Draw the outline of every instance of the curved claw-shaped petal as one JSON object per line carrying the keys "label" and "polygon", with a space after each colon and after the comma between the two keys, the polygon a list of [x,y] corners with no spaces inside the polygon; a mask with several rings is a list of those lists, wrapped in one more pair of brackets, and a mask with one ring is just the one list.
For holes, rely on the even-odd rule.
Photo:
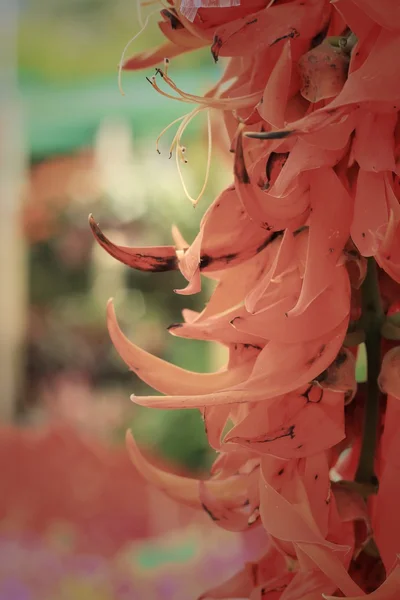
{"label": "curved claw-shaped petal", "polygon": [[134,397],[135,403],[142,405],[163,408],[200,408],[213,405],[265,401],[276,396],[295,390],[313,380],[333,362],[341,347],[347,331],[348,317],[336,329],[331,332],[328,340],[326,335],[322,338],[296,344],[286,344],[278,342],[269,342],[261,351],[257,358],[252,372],[249,378],[242,383],[232,387],[209,394],[188,396],[140,397]]}
{"label": "curved claw-shaped petal", "polygon": [[198,481],[194,479],[184,477],[164,471],[154,466],[146,460],[138,448],[130,431],[126,433],[126,443],[129,456],[132,462],[136,468],[147,481],[162,491],[175,500],[189,506],[200,509],[201,505],[199,497],[199,492]]}
{"label": "curved claw-shaped petal", "polygon": [[[308,306],[304,312],[292,317],[291,309],[296,301],[296,296],[292,294],[278,302],[261,309],[256,314],[241,316],[233,320],[233,326],[240,331],[254,335],[261,334],[266,338],[289,343],[295,343],[308,340],[326,335],[341,323],[349,313],[350,289],[346,268],[339,267],[335,270],[332,280],[332,284]],[[293,288],[297,292],[294,281]]]}
{"label": "curved claw-shaped petal", "polygon": [[296,305],[289,313],[293,316],[301,314],[332,282],[337,263],[349,236],[351,222],[353,211],[353,202],[347,191],[337,176],[331,168],[320,168],[313,173],[310,196],[312,212],[310,217],[308,245],[305,271],[301,294]]}
{"label": "curved claw-shaped petal", "polygon": [[248,344],[262,348],[265,344],[266,340],[258,335],[251,335],[247,333],[243,333],[232,326],[231,321],[245,312],[245,308],[238,308],[221,315],[204,320],[195,321],[190,323],[184,323],[172,324],[169,328],[169,332],[173,335],[179,337],[197,340],[203,340],[219,342],[225,344]]}
{"label": "curved claw-shaped petal", "polygon": [[[183,477],[160,469],[156,467],[146,460],[138,448],[130,431],[126,433],[126,440],[127,448],[131,461],[144,478],[151,484],[155,486],[176,501],[200,510],[204,509],[200,497],[200,480],[192,478]],[[243,505],[247,497],[247,476],[234,476],[224,479],[216,479],[210,480],[204,484],[215,499],[222,503],[227,507],[233,508]]]}
{"label": "curved claw-shaped petal", "polygon": [[249,375],[253,362],[248,362],[237,366],[236,368],[213,373],[197,373],[185,370],[163,360],[147,352],[130,342],[122,332],[118,325],[113,304],[110,299],[107,308],[107,320],[109,333],[115,348],[124,361],[142,380],[155,389],[163,393],[170,394],[176,393],[183,394],[205,394],[234,385],[243,380]]}
{"label": "curved claw-shaped petal", "polygon": [[174,246],[144,247],[128,247],[117,245],[110,241],[103,233],[94,219],[92,215],[89,215],[89,222],[92,232],[96,240],[106,251],[106,252],[119,261],[126,265],[141,271],[159,272],[177,270],[178,263]]}

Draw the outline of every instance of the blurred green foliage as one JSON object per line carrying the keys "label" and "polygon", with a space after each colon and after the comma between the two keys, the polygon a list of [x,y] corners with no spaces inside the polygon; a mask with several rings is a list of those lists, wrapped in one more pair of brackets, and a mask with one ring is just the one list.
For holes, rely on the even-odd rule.
{"label": "blurred green foliage", "polygon": [[[131,38],[140,31],[136,0],[67,0],[25,0],[18,40],[19,62],[20,68],[23,72],[32,74],[40,79],[63,82],[83,81],[116,72],[124,47]],[[152,47],[164,40],[156,22],[160,19],[157,13],[151,16],[148,25],[143,33],[138,36],[127,55]],[[198,51],[182,57],[176,61],[177,68],[185,69],[196,64],[196,69],[203,64],[209,64],[213,61],[210,52]],[[143,18],[157,9],[161,10],[161,5],[155,4],[143,10]]]}

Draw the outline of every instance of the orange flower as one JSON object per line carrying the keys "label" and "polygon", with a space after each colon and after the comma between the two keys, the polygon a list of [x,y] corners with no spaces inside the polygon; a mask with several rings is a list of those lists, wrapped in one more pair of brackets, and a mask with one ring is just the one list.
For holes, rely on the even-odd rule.
{"label": "orange flower", "polygon": [[[296,0],[243,2],[230,8],[170,0],[160,27],[169,41],[162,48],[131,58],[124,67],[137,69],[165,62],[149,80],[156,93],[197,107],[183,117],[170,150],[176,149],[177,165],[183,156],[182,134],[189,121],[203,111],[218,110],[223,117],[233,153],[233,183],[207,209],[194,242],[188,246],[176,232],[176,246],[145,248],[118,247],[105,238],[92,218],[91,226],[96,239],[113,257],[137,269],[155,271],[178,269],[189,284],[177,293],[190,294],[200,291],[202,274],[217,282],[209,302],[202,312],[184,311],[184,322],[171,325],[169,331],[176,336],[222,343],[230,350],[227,367],[211,375],[188,372],[150,355],[128,341],[118,327],[111,303],[108,309],[108,326],[115,348],[132,370],[165,396],[132,397],[133,402],[154,408],[200,408],[210,445],[219,453],[207,481],[179,478],[147,464],[130,436],[127,441],[131,459],[143,476],[179,501],[204,511],[224,529],[243,532],[263,527],[270,543],[261,556],[226,583],[208,592],[202,598],[249,598],[253,600],[315,600],[339,593],[356,600],[367,592],[378,600],[398,597],[400,536],[395,524],[399,494],[398,475],[400,381],[398,375],[399,326],[386,318],[399,299],[400,267],[400,81],[396,59],[400,52],[400,15],[396,0],[383,0],[379,5],[371,0]],[[220,81],[203,98],[178,88],[170,74],[172,57],[207,44],[216,62],[222,56],[230,59]],[[368,365],[368,381],[357,390],[355,366],[359,343],[365,342]],[[381,362],[380,351],[390,349]]]}

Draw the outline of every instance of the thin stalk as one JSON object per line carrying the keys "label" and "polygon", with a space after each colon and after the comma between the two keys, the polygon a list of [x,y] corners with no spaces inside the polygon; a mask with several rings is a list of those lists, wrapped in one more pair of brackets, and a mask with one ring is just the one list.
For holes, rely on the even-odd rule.
{"label": "thin stalk", "polygon": [[384,318],[379,289],[377,266],[374,258],[370,257],[368,261],[367,274],[362,286],[362,322],[365,335],[365,341],[367,357],[367,370],[368,374],[367,389],[367,395],[364,413],[363,436],[360,457],[355,479],[357,483],[372,487],[372,492],[377,490],[378,482],[374,468],[378,431],[380,392],[378,384],[378,380],[381,364],[381,329]]}

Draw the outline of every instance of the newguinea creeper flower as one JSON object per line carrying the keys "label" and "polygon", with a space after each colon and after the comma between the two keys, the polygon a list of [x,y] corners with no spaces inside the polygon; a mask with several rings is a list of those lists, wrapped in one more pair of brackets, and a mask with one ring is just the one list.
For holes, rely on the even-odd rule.
{"label": "newguinea creeper flower", "polygon": [[[394,600],[400,597],[400,532],[396,519],[399,500],[400,392],[398,329],[391,322],[389,345],[383,325],[399,298],[400,268],[400,80],[398,62],[400,51],[400,4],[395,0],[256,0],[212,3],[169,0],[161,5],[159,26],[167,41],[159,47],[136,55],[122,63],[125,70],[157,68],[148,81],[157,94],[195,107],[182,117],[171,147],[180,162],[185,151],[181,138],[188,123],[200,113],[214,111],[225,124],[232,158],[232,183],[207,208],[195,239],[188,245],[176,230],[171,246],[139,248],[118,246],[106,238],[92,216],[89,221],[95,238],[109,254],[132,268],[153,272],[179,270],[186,281],[176,293],[193,294],[201,290],[202,276],[216,282],[211,298],[202,312],[184,311],[183,322],[170,325],[171,335],[223,344],[230,354],[226,367],[214,373],[201,374],[185,370],[149,354],[127,339],[118,325],[112,302],[108,304],[107,319],[110,335],[119,355],[133,372],[164,396],[131,397],[135,403],[155,408],[197,408],[201,412],[210,446],[218,452],[208,480],[186,479],[161,470],[145,460],[130,433],[126,438],[130,459],[145,478],[179,502],[205,511],[216,525],[242,535],[251,529],[264,528],[269,539],[263,554],[226,582],[203,594],[200,598],[268,600],[319,600],[340,597]],[[214,61],[229,59],[220,81],[202,97],[181,89],[171,76],[173,57],[207,46]],[[356,360],[365,341],[368,364],[368,382],[356,389]]]}

